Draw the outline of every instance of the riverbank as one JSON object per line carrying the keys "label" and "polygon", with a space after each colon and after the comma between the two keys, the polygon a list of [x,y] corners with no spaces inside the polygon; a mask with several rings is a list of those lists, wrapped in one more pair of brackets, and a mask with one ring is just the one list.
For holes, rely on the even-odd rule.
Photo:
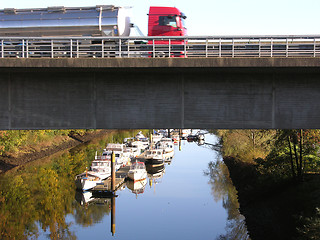
{"label": "riverbank", "polygon": [[21,166],[32,161],[46,157],[58,152],[68,149],[95,139],[111,133],[116,130],[97,130],[95,131],[89,131],[81,135],[75,132],[72,132],[68,135],[62,136],[58,136],[51,140],[54,142],[48,142],[43,144],[39,144],[37,147],[31,146],[24,147],[24,151],[22,151],[18,154],[11,155],[5,156],[0,156],[0,174],[5,172],[15,167]]}
{"label": "riverbank", "polygon": [[316,209],[320,207],[320,176],[317,174],[311,174],[305,175],[304,181],[299,183],[292,181],[284,182],[275,184],[268,182],[266,176],[261,176],[255,168],[254,163],[243,162],[231,157],[225,157],[224,161],[229,170],[231,178],[238,192],[238,196],[240,205],[240,212],[245,216],[248,231],[252,240],[276,239],[317,239],[319,232],[319,217],[317,214]]}

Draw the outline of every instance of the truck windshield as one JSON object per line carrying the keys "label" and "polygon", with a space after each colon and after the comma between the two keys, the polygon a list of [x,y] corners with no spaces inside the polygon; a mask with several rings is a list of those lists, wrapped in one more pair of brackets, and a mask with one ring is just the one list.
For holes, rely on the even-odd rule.
{"label": "truck windshield", "polygon": [[176,18],[175,16],[159,16],[159,25],[162,26],[169,26],[177,28],[175,27],[177,27]]}
{"label": "truck windshield", "polygon": [[183,13],[181,13],[181,16],[180,16],[183,27],[186,28],[186,21],[185,23],[186,15]]}

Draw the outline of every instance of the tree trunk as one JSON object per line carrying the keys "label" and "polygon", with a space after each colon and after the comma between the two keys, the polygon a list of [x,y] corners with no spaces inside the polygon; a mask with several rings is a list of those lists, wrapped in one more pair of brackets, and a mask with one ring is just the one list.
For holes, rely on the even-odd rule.
{"label": "tree trunk", "polygon": [[302,166],[303,158],[303,150],[302,152],[303,148],[302,150],[303,142],[303,138],[302,133],[303,135],[303,131],[304,130],[300,129],[300,163],[299,167],[300,177],[301,179],[299,180],[302,180],[302,174],[303,170]]}
{"label": "tree trunk", "polygon": [[294,168],[293,157],[290,139],[290,136],[287,137],[287,138],[289,146],[290,152],[290,160],[292,172],[292,175],[295,180],[296,177],[295,170]]}
{"label": "tree trunk", "polygon": [[297,172],[297,176],[299,180],[301,175],[299,164],[299,160],[297,152],[296,144],[294,142],[294,149],[295,157]]}

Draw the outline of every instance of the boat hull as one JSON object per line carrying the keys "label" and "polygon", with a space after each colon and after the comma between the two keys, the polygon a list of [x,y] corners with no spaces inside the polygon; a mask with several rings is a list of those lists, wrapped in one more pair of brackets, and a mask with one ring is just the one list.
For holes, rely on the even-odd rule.
{"label": "boat hull", "polygon": [[133,171],[129,171],[128,174],[128,178],[134,181],[138,181],[146,179],[147,175],[147,171],[146,170],[142,171],[139,171],[135,170]]}
{"label": "boat hull", "polygon": [[97,185],[97,184],[102,182],[101,178],[100,180],[90,180],[83,178],[78,178],[76,181],[76,188],[79,190],[86,191],[91,189]]}
{"label": "boat hull", "polygon": [[103,180],[107,178],[111,175],[109,172],[105,172],[102,174],[96,173],[89,171],[90,172],[79,174],[81,175],[77,175],[75,180],[76,188],[79,190],[86,191],[91,189],[97,185],[97,184],[102,183]]}

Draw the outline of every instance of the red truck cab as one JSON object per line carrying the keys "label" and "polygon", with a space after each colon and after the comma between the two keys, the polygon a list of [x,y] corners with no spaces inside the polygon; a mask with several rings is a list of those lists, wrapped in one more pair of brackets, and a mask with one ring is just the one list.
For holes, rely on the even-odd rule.
{"label": "red truck cab", "polygon": [[[185,26],[184,20],[186,17],[181,11],[174,7],[150,7],[149,13],[148,30],[148,36],[174,36],[187,36],[187,30]],[[153,46],[153,51],[149,57],[163,57],[167,56],[172,57],[185,57],[185,51],[183,47],[185,40],[181,39],[172,39],[168,40],[149,40],[148,44]]]}
{"label": "red truck cab", "polygon": [[159,7],[151,6],[149,10],[148,32],[148,36],[187,36],[187,30],[185,26],[184,20],[186,17],[180,10],[174,7]]}

